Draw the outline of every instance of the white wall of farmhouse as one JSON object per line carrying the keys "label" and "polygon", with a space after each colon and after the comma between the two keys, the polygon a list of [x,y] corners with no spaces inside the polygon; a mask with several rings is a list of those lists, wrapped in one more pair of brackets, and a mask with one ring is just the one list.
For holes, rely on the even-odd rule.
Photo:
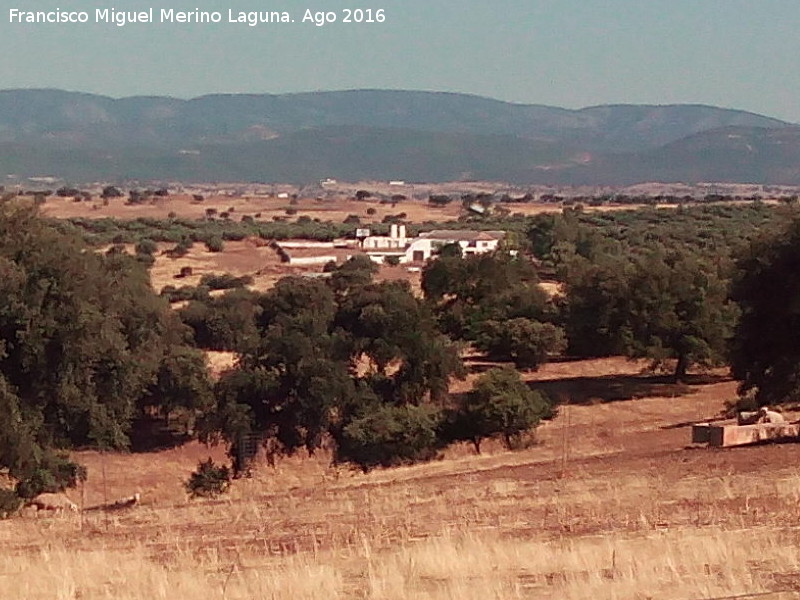
{"label": "white wall of farmhouse", "polygon": [[417,263],[424,262],[436,255],[442,247],[456,242],[460,247],[464,256],[468,256],[496,251],[505,233],[500,231],[489,232],[440,230],[424,233],[416,238],[407,238],[404,226],[392,225],[390,236],[372,236],[365,238],[363,247],[373,261],[381,263],[389,256],[396,256],[401,263]]}

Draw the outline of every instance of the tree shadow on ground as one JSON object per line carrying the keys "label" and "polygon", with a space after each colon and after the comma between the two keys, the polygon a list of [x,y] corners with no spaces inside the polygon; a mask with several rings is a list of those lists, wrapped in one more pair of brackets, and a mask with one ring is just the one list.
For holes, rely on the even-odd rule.
{"label": "tree shadow on ground", "polygon": [[587,404],[604,403],[650,397],[677,397],[686,395],[692,392],[694,386],[707,385],[727,381],[728,377],[706,374],[688,375],[682,383],[675,383],[671,375],[613,375],[574,377],[551,380],[529,382],[530,387],[545,394],[558,404]]}
{"label": "tree shadow on ground", "polygon": [[140,453],[158,452],[175,448],[184,445],[192,439],[188,434],[176,428],[168,426],[162,418],[142,417],[134,420],[130,436],[130,446],[131,452]]}

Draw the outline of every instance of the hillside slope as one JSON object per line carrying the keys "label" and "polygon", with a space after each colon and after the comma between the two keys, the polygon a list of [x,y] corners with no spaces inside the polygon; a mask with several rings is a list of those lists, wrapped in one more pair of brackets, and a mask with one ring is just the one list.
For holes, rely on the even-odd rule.
{"label": "hillside slope", "polygon": [[[462,94],[404,91],[365,90],[277,95],[213,95],[187,100],[159,97],[113,98],[58,90],[0,90],[0,173],[23,176],[50,175],[75,181],[127,179],[305,181],[326,177],[430,180],[484,179],[544,183],[626,183],[667,178],[671,180],[795,181],[797,176],[790,166],[798,150],[792,141],[776,152],[772,141],[782,134],[793,140],[793,127],[788,123],[748,112],[697,105],[614,105],[572,110],[536,105],[522,105]],[[749,162],[737,135],[745,135],[759,146],[757,163]]]}

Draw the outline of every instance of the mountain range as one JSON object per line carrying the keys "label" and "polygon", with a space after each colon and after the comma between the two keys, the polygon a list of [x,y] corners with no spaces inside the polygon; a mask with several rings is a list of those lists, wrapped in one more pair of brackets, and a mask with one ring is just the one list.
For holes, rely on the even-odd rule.
{"label": "mountain range", "polygon": [[699,105],[607,105],[574,110],[537,105],[514,104],[471,95],[431,92],[370,90],[272,95],[212,95],[186,100],[164,97],[114,98],[59,90],[0,90],[0,175],[58,177],[75,183],[90,181],[235,181],[303,183],[329,177],[346,180],[397,179],[416,181],[491,180],[523,184],[584,184],[623,185],[647,181],[688,182],[710,181],[800,185],[800,126],[750,112]]}

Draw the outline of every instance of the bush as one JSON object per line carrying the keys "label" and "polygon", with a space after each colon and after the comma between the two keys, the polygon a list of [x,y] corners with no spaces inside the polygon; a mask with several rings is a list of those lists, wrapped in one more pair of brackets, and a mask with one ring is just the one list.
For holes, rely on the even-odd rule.
{"label": "bush", "polygon": [[563,330],[551,324],[524,318],[517,318],[504,321],[487,320],[480,328],[475,343],[476,348],[487,353],[489,357],[498,360],[512,360],[519,369],[536,369],[547,360],[549,354],[560,353],[566,348],[566,341]]}
{"label": "bush", "polygon": [[22,505],[22,498],[13,491],[8,489],[0,489],[0,519],[6,519],[18,511]]}
{"label": "bush", "polygon": [[473,391],[463,396],[457,409],[450,414],[443,437],[447,441],[470,441],[478,454],[483,439],[495,437],[502,437],[505,447],[510,450],[519,448],[523,435],[537,426],[542,418],[552,417],[552,407],[542,393],[530,389],[521,379],[518,372],[511,368],[493,368],[478,378]]}
{"label": "bush", "polygon": [[219,252],[223,251],[224,247],[224,242],[222,238],[217,236],[213,236],[208,238],[205,242],[208,251],[213,252]]}
{"label": "bush", "polygon": [[366,214],[370,216],[371,216],[375,215],[377,211],[376,210],[374,207],[371,207],[366,210]]}
{"label": "bush", "polygon": [[377,466],[387,467],[429,460],[435,457],[439,446],[439,442],[436,434],[439,422],[438,413],[434,413],[427,407],[409,405],[405,406],[382,405],[353,420],[343,428],[336,451],[336,461],[353,463],[366,472]]}
{"label": "bush", "polygon": [[16,484],[16,493],[20,498],[30,499],[44,492],[60,492],[69,487],[75,487],[79,482],[87,480],[87,469],[83,466],[72,462],[65,456],[58,454],[48,454],[43,458],[35,469],[26,477]]}
{"label": "bush", "polygon": [[451,203],[453,200],[453,198],[447,195],[431,195],[428,200],[429,204],[436,206],[444,206]]}
{"label": "bush", "polygon": [[135,247],[135,251],[137,255],[145,255],[152,256],[158,249],[157,243],[147,237],[138,242]]}
{"label": "bush", "polygon": [[192,242],[187,240],[181,240],[175,247],[168,251],[167,255],[171,258],[178,258],[187,255],[192,246]]}
{"label": "bush", "polygon": [[65,198],[79,196],[81,191],[76,188],[67,186],[62,186],[56,190],[56,195],[59,197]]}
{"label": "bush", "polygon": [[236,288],[240,288],[253,283],[253,278],[247,275],[238,277],[228,273],[222,274],[207,274],[202,276],[200,280],[200,285],[205,286],[212,290],[218,290]]}
{"label": "bush", "polygon": [[123,197],[123,192],[114,186],[107,186],[102,189],[101,197],[105,199],[112,198]]}
{"label": "bush", "polygon": [[[239,352],[250,347],[261,338],[255,323],[260,310],[257,294],[244,289],[232,290],[217,298],[208,298],[208,288],[201,285],[193,299],[198,302],[191,302],[178,313],[183,323],[192,329],[196,346],[203,349],[232,351]],[[205,290],[205,298],[200,296],[200,290]]]}
{"label": "bush", "polygon": [[166,299],[171,303],[191,300],[206,301],[209,297],[209,288],[202,285],[198,286],[182,286],[178,288],[171,285],[167,285],[160,291],[160,296]]}
{"label": "bush", "polygon": [[209,458],[206,462],[201,461],[198,465],[197,470],[193,473],[185,484],[185,488],[191,497],[215,497],[228,491],[231,481],[231,473],[227,466],[218,466],[214,464],[213,459]]}
{"label": "bush", "polygon": [[398,256],[386,256],[384,260],[385,264],[389,266],[398,266],[400,263],[400,257]]}

